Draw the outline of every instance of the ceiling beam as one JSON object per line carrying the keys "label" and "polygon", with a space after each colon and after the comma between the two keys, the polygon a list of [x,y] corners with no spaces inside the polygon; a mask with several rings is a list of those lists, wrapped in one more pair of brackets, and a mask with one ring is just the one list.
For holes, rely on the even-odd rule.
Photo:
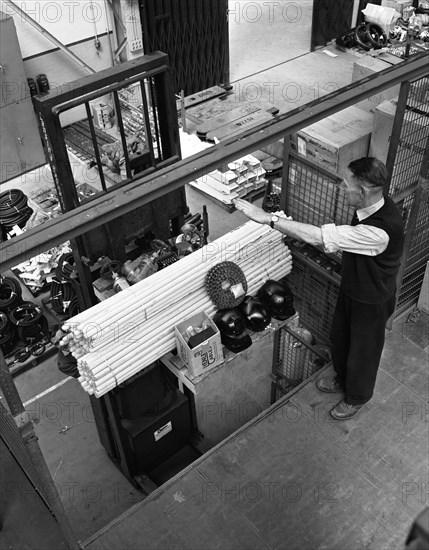
{"label": "ceiling beam", "polygon": [[385,89],[408,80],[412,81],[429,75],[428,64],[429,52],[405,61],[338,90],[289,112],[275,117],[270,121],[227,140],[204,151],[162,169],[153,174],[138,178],[118,189],[91,201],[42,225],[0,244],[0,262],[2,271],[14,266],[49,249],[114,219],[156,199],[213,170],[222,163],[229,162],[252,152],[354,104]]}

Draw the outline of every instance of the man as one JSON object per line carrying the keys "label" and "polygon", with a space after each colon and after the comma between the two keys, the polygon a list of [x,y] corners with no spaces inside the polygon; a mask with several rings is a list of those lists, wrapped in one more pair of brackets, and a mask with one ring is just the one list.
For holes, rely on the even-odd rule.
{"label": "man", "polygon": [[58,369],[64,374],[71,377],[78,378],[80,374],[77,365],[77,361],[74,357],[66,348],[61,346],[60,343],[61,339],[67,334],[60,329],[56,333],[54,338],[53,343],[58,346],[57,363]]}
{"label": "man", "polygon": [[342,276],[339,295],[331,328],[331,351],[335,377],[318,379],[317,386],[320,391],[331,393],[344,392],[344,398],[329,412],[334,419],[345,420],[354,417],[364,404],[372,398],[379,364],[384,344],[386,322],[395,310],[396,280],[401,260],[404,236],[404,230],[401,214],[390,197],[385,197],[383,192],[388,183],[387,169],[383,163],[373,157],[364,157],[350,163],[341,186],[347,201],[356,211],[350,226],[337,226],[331,223],[320,227],[281,218],[241,199],[234,201],[235,207],[256,222],[266,224],[291,237],[315,245],[322,245],[327,253],[342,250]]}

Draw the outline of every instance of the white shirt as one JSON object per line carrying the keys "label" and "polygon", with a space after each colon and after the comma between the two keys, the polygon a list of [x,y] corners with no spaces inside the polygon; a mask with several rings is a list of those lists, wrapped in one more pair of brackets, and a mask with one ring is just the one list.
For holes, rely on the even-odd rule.
{"label": "white shirt", "polygon": [[[380,254],[387,248],[389,241],[389,235],[382,229],[368,225],[362,225],[354,226],[344,225],[326,224],[321,227],[324,248],[327,253],[334,253],[340,250],[353,253],[371,256],[375,256]],[[383,196],[378,202],[371,206],[355,211],[360,222],[379,210],[385,203]]]}

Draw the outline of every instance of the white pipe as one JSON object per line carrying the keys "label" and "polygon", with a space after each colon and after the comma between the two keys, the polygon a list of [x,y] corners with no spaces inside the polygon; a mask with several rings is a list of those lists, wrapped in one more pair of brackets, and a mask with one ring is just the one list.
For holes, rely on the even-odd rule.
{"label": "white pipe", "polygon": [[[171,309],[174,303],[183,303],[186,297],[192,301],[197,297],[198,292],[206,293],[204,285],[205,274],[199,278],[195,278],[193,283],[185,290],[174,294],[174,302],[169,294],[168,296],[169,291],[174,290],[174,281],[171,286],[164,289],[163,297],[162,297],[147,303],[145,311],[135,310],[123,312],[119,312],[113,317],[106,320],[104,324],[97,324],[97,328],[94,327],[95,321],[91,324],[93,328],[89,331],[89,327],[82,326],[85,337],[87,341],[97,335],[97,343],[91,342],[93,350],[97,349],[101,345],[112,337],[112,329],[116,323],[120,322],[123,328],[120,335],[124,336],[127,333],[134,330],[136,326],[154,317],[156,314],[161,315],[165,309]],[[252,284],[252,278],[261,271],[260,265],[254,265],[250,270],[247,266],[244,271],[248,282],[248,286]],[[286,258],[277,258],[276,263],[282,262],[285,266],[292,259],[287,255]],[[265,266],[269,255],[260,257],[260,263]],[[129,323],[130,327],[128,331],[124,329]]]}
{"label": "white pipe", "polygon": [[[97,385],[115,377],[116,383],[120,383],[125,374],[128,378],[128,373],[135,368],[138,371],[153,362],[153,357],[157,358],[175,347],[175,340],[174,335],[168,334],[163,336],[160,334],[158,338],[156,337],[147,342],[146,346],[140,351],[137,349],[135,353],[126,360],[124,356],[116,368],[111,362],[109,367],[103,369],[97,376]],[[166,348],[161,351],[161,350],[165,344]],[[144,360],[144,364],[142,364],[141,360]]]}
{"label": "white pipe", "polygon": [[[241,227],[243,235],[236,235],[241,240],[231,242],[230,239],[219,239],[183,258],[181,260],[167,267],[156,275],[158,280],[171,279],[172,272],[180,265],[180,269],[188,272],[191,264],[195,262],[199,265],[201,264],[200,256],[207,257],[204,263],[218,261],[220,260],[213,254],[213,247],[217,247],[221,255],[229,252],[231,254],[236,253],[236,246],[240,241],[245,244],[250,240],[256,240],[251,236],[259,233],[259,237],[270,233],[272,230],[258,224],[251,222],[253,226],[248,223]],[[71,323],[79,322],[89,317],[92,321],[100,309],[104,316],[106,308],[106,302],[110,305],[114,307],[116,301],[124,305],[124,300],[133,303],[134,298],[132,293],[130,296],[131,289],[138,289],[139,285],[143,284],[143,288],[147,288],[148,283],[150,286],[152,277],[148,278],[117,295],[112,297],[107,301],[102,302],[77,315],[65,323],[64,327],[67,327]],[[227,251],[230,244],[234,245],[234,250]],[[258,227],[266,229],[262,233],[261,230],[257,231]],[[229,237],[235,233],[235,230],[228,234]]]}
{"label": "white pipe", "polygon": [[[164,286],[177,284],[182,281],[188,281],[196,273],[201,272],[202,266],[207,272],[212,264],[219,263],[219,258],[214,256],[202,265],[200,259],[195,266],[181,266],[182,263],[186,258],[169,266],[161,271],[134,285],[130,289],[110,298],[104,308],[99,308],[100,304],[86,311],[86,317],[93,323],[99,319],[106,319],[106,315],[117,310],[118,304],[123,311],[130,307],[135,309],[135,303],[138,299],[143,309],[145,306],[143,300],[147,297],[154,295],[154,290]],[[74,323],[83,321],[83,317],[80,314],[70,320]],[[253,241],[246,238],[244,242],[245,246]],[[179,272],[175,266],[180,266]],[[236,250],[231,253],[237,254]],[[100,309],[97,313],[96,308]]]}
{"label": "white pipe", "polygon": [[[130,330],[121,333],[123,337],[129,332],[133,331],[135,327],[152,317],[154,313],[162,313],[164,309],[173,307],[173,303],[169,297],[159,302],[153,300],[149,305],[156,308],[150,315],[147,309],[142,319],[140,316],[141,312],[135,310],[125,314],[120,313],[112,319],[108,319],[104,326],[94,322],[87,324],[93,327],[83,326],[82,329],[84,334],[91,331],[85,339],[87,344],[91,337],[98,336],[97,343],[91,342],[92,350],[93,351],[112,338],[112,328],[114,324],[120,320],[123,327],[127,325],[130,320]],[[246,268],[249,287],[252,283],[252,277],[259,276],[261,270],[261,266],[255,265],[251,271]],[[290,257],[286,256],[286,261],[282,258],[277,258],[277,263],[282,262],[286,265],[290,261]],[[197,290],[193,284],[187,291],[193,294],[194,300]],[[263,265],[262,269],[266,269],[266,257],[261,257],[259,262]],[[183,297],[180,292],[175,298],[183,303]],[[204,285],[204,276],[201,281],[197,281],[197,285]],[[80,349],[83,347],[80,343]]]}

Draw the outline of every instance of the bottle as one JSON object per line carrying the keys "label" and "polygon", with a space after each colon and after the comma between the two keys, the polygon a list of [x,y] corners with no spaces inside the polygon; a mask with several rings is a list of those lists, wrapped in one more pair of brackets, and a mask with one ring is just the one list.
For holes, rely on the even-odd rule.
{"label": "bottle", "polygon": [[112,275],[114,282],[113,286],[113,290],[117,293],[130,287],[129,283],[128,282],[125,277],[113,271]]}

